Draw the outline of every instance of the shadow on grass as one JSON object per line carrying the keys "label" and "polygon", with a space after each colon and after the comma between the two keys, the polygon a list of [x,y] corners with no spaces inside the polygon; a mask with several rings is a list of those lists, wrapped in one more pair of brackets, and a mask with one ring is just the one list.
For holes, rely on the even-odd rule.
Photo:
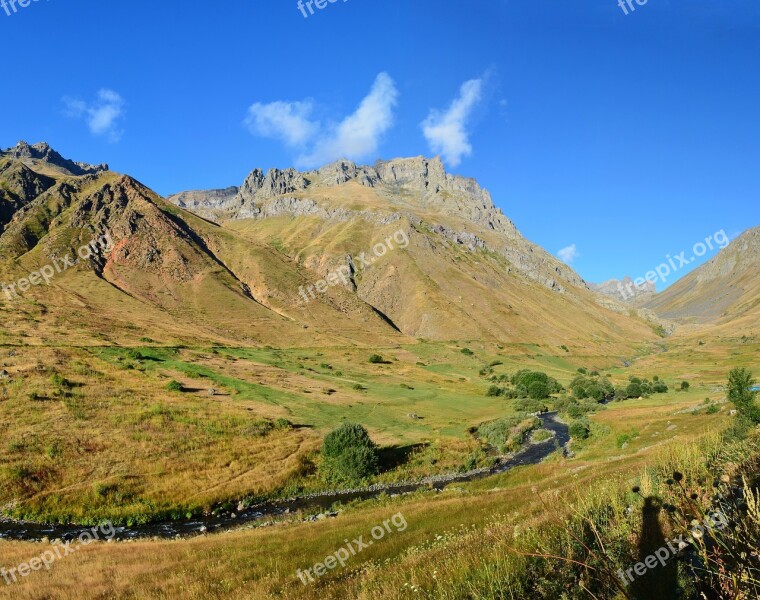
{"label": "shadow on grass", "polygon": [[[669,561],[663,566],[658,563],[656,567],[647,569],[644,575],[637,577],[631,585],[631,590],[636,600],[656,600],[678,597],[678,584],[677,563],[675,557],[670,557]],[[658,498],[650,496],[646,498],[642,511],[642,530],[638,548],[638,559],[643,564],[648,557],[653,557],[658,550],[667,547],[667,541],[661,528],[658,516],[662,509],[662,503]]]}
{"label": "shadow on grass", "polygon": [[380,466],[382,471],[389,471],[394,469],[407,463],[415,451],[425,448],[428,444],[415,444],[404,446],[393,446],[381,448],[378,452]]}

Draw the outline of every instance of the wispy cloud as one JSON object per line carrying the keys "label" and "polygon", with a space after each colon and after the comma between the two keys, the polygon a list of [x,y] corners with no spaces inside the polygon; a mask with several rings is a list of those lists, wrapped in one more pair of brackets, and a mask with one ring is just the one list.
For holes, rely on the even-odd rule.
{"label": "wispy cloud", "polygon": [[106,136],[110,142],[115,143],[120,140],[124,132],[119,126],[124,117],[124,107],[125,103],[122,97],[114,91],[109,89],[101,89],[98,93],[95,102],[89,103],[77,98],[66,97],[62,98],[64,105],[64,114],[68,117],[85,120],[92,134],[99,136]]}
{"label": "wispy cloud", "polygon": [[460,94],[444,112],[433,109],[421,125],[425,136],[432,152],[442,155],[443,159],[451,166],[458,166],[461,162],[463,157],[471,155],[472,149],[466,127],[473,110],[482,98],[483,84],[483,79],[473,79],[461,85]]}
{"label": "wispy cloud", "polygon": [[251,133],[263,137],[277,139],[290,146],[300,146],[311,140],[319,129],[319,123],[311,120],[310,116],[313,110],[313,105],[311,101],[295,102],[286,102],[278,101],[267,104],[257,103],[250,105],[245,123]]}
{"label": "wispy cloud", "polygon": [[376,78],[370,92],[361,102],[356,111],[338,122],[326,125],[312,118],[314,107],[311,101],[291,102],[274,102],[267,104],[256,103],[250,107],[245,123],[252,134],[279,140],[289,146],[303,149],[295,162],[300,167],[307,168],[319,166],[341,158],[356,160],[364,159],[376,153],[383,136],[393,124],[393,113],[399,95],[393,79],[386,73],[380,73]]}
{"label": "wispy cloud", "polygon": [[575,243],[558,251],[558,257],[564,262],[569,265],[577,258],[581,255],[578,251]]}

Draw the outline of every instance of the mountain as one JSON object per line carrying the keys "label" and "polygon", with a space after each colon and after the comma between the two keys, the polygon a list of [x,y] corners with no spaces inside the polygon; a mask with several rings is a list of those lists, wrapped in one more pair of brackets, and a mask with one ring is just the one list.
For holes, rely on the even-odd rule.
{"label": "mountain", "polygon": [[[541,248],[525,239],[512,222],[495,206],[489,193],[473,180],[448,174],[439,158],[418,157],[377,162],[374,166],[360,166],[343,159],[317,170],[302,172],[292,169],[253,170],[241,185],[220,190],[182,192],[167,199],[251,240],[279,250],[320,279],[343,270],[352,275],[345,286],[331,287],[320,299],[328,300],[331,294],[348,291],[386,317],[393,327],[406,335],[435,339],[481,339],[558,344],[568,342],[622,343],[652,339],[650,323],[604,308],[579,275]],[[407,247],[388,252],[370,270],[357,269],[352,257],[378,249],[395,232],[405,232],[409,240]]]}
{"label": "mountain", "polygon": [[[524,238],[475,180],[449,175],[439,159],[398,159],[363,168],[345,160],[305,173],[292,169],[251,172],[241,186],[209,192],[186,192],[165,200],[134,179],[97,166],[66,160],[45,144],[22,144],[0,155],[0,283],[0,310],[5,316],[0,338],[6,342],[135,343],[147,335],[160,342],[327,346],[338,344],[386,345],[410,342],[413,338],[575,346],[625,354],[654,338],[652,322],[603,303],[573,270]],[[112,238],[114,246],[92,252],[42,285],[32,285],[16,298],[19,285],[103,236]]]}
{"label": "mountain", "polygon": [[626,303],[639,305],[644,300],[656,294],[656,286],[653,282],[647,281],[643,284],[639,286],[635,285],[633,280],[629,277],[624,277],[623,280],[612,279],[600,284],[589,284],[589,288],[599,293],[622,302]]}
{"label": "mountain", "polygon": [[752,332],[757,333],[760,320],[760,227],[755,227],[740,235],[708,262],[691,272],[665,291],[650,299],[645,305],[663,317],[684,323],[707,324],[720,327],[727,333],[729,329],[737,334]]}

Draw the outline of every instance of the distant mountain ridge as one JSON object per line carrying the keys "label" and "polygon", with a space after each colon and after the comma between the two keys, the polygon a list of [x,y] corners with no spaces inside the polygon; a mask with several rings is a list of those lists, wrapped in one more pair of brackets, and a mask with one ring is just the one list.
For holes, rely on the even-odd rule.
{"label": "distant mountain ridge", "polygon": [[589,288],[604,295],[629,304],[639,304],[657,293],[656,284],[650,281],[646,281],[640,286],[636,286],[632,278],[626,276],[622,280],[612,279],[599,284],[589,283]]}

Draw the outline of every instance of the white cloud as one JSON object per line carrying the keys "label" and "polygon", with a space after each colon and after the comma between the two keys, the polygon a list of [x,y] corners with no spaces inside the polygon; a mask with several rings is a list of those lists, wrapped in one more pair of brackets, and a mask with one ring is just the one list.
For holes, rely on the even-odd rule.
{"label": "white cloud", "polygon": [[387,73],[379,73],[369,94],[364,98],[356,111],[341,122],[323,133],[315,144],[311,152],[301,156],[296,161],[302,166],[318,166],[342,158],[357,160],[368,157],[376,152],[382,137],[393,124],[393,109],[397,103],[398,93],[394,82]]}
{"label": "white cloud", "polygon": [[300,146],[304,149],[296,159],[297,166],[304,168],[320,166],[341,158],[361,160],[376,153],[383,135],[389,130],[393,123],[393,110],[397,103],[398,93],[394,82],[388,74],[383,72],[377,76],[369,93],[361,102],[356,111],[339,122],[325,125],[311,118],[314,107],[310,101],[296,102],[273,102],[269,104],[256,103],[250,107],[245,123],[253,135],[278,139],[290,146]]}
{"label": "white cloud", "polygon": [[482,97],[483,79],[476,79],[465,82],[461,87],[459,96],[444,113],[433,109],[425,121],[421,125],[425,136],[432,152],[442,155],[445,161],[452,166],[458,166],[464,156],[469,156],[472,152],[472,147],[469,141],[469,135],[466,129],[467,122],[473,110]]}
{"label": "white cloud", "polygon": [[245,123],[252,134],[270,138],[278,139],[291,146],[299,146],[312,139],[319,129],[319,123],[309,119],[313,109],[311,101],[297,102],[286,102],[278,101],[267,104],[256,103],[250,106]]}
{"label": "white cloud", "polygon": [[104,135],[108,137],[109,141],[114,143],[120,140],[124,132],[118,125],[124,116],[124,100],[119,94],[112,90],[102,88],[97,95],[97,99],[90,104],[77,98],[63,97],[64,114],[69,117],[79,119],[84,119],[93,135]]}
{"label": "white cloud", "polygon": [[576,244],[573,244],[558,251],[558,255],[561,260],[567,264],[571,264],[574,260],[580,256],[580,253],[578,252]]}

